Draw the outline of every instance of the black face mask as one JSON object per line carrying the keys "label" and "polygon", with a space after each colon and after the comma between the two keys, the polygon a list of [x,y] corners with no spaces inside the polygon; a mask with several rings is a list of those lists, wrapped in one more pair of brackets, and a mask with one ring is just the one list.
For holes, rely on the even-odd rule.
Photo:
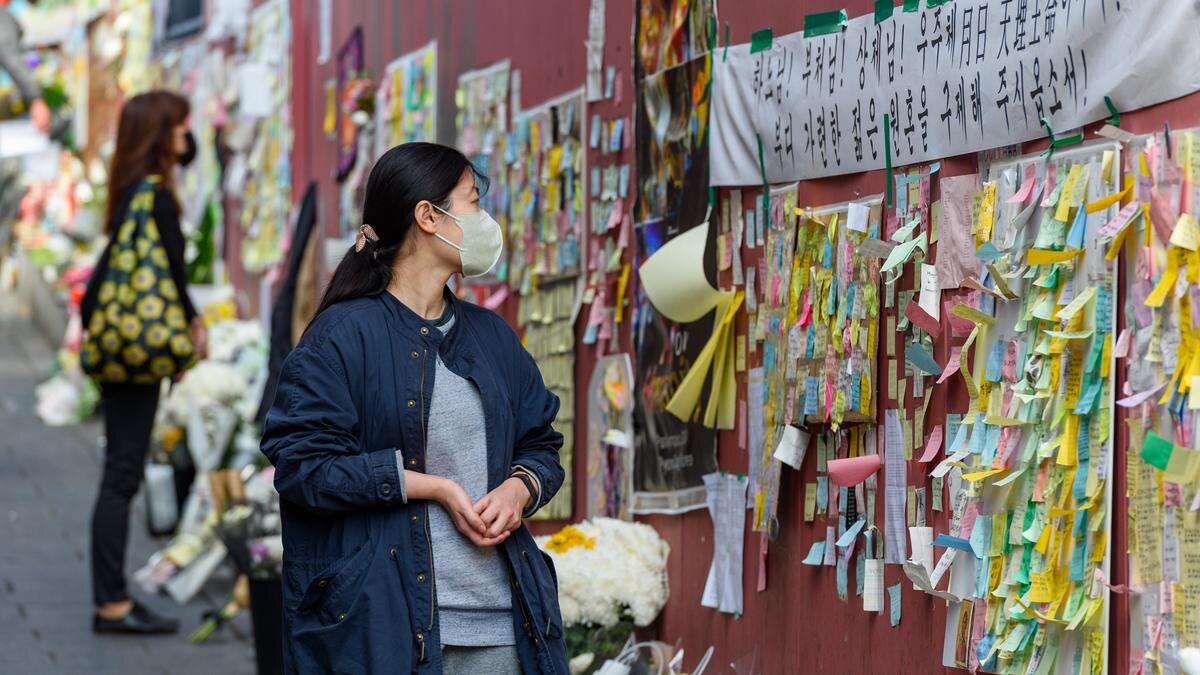
{"label": "black face mask", "polygon": [[185,135],[186,149],[183,154],[179,155],[178,162],[181,167],[187,167],[195,158],[197,154],[197,147],[195,139],[191,131],[187,131]]}

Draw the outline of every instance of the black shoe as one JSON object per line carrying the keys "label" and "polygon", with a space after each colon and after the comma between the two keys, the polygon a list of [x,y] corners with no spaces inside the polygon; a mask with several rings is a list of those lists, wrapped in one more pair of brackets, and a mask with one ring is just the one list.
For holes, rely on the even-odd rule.
{"label": "black shoe", "polygon": [[105,619],[97,615],[93,619],[93,631],[97,633],[150,635],[155,634],[172,634],[179,631],[179,620],[160,616],[141,604],[135,603],[133,609],[121,619]]}

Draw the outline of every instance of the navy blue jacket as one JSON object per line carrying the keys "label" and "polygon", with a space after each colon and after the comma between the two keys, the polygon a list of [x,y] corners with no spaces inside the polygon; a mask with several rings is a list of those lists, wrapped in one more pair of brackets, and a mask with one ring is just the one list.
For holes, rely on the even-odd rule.
{"label": "navy blue jacket", "polygon": [[[283,365],[276,399],[265,420],[262,450],[276,468],[275,484],[281,496],[283,528],[284,659],[288,673],[440,673],[442,666],[427,501],[402,502],[395,451],[400,449],[407,470],[425,470],[425,433],[435,377],[435,353],[452,372],[471,380],[480,390],[486,416],[489,491],[505,480],[516,463],[533,471],[541,482],[540,508],[558,491],[565,476],[558,456],[563,436],[552,428],[560,400],[546,388],[535,363],[510,327],[494,313],[446,295],[454,305],[456,326],[446,335],[387,293],[336,304],[318,316]],[[568,673],[554,567],[523,525],[498,547],[510,575],[517,649],[524,673]]]}

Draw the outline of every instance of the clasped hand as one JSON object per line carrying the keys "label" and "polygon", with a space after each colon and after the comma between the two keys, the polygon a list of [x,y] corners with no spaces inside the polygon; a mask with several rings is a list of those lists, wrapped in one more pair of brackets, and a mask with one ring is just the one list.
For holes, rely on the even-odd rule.
{"label": "clasped hand", "polygon": [[509,478],[473,505],[465,490],[454,481],[444,480],[439,486],[435,498],[450,515],[457,529],[477,546],[494,546],[503,542],[520,526],[522,513],[532,497],[523,482],[515,478]]}

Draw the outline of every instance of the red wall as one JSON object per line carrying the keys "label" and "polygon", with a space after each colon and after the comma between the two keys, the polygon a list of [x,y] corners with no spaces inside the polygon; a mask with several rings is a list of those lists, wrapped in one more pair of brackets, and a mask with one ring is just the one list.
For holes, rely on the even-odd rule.
{"label": "red wall", "polygon": [[[658,626],[660,637],[671,643],[681,638],[690,667],[709,644],[717,646],[712,672],[729,672],[727,664],[757,651],[756,673],[811,672],[939,672],[945,609],[942,602],[904,587],[901,625],[892,629],[886,615],[863,614],[860,599],[852,594],[846,605],[837,600],[833,570],[800,565],[809,547],[825,530],[803,522],[802,484],[816,474],[811,461],[801,477],[785,469],[779,506],[780,536],[769,548],[766,593],[755,592],[760,541],[747,525],[744,580],[745,614],[738,619],[699,606],[712,553],[711,522],[705,510],[677,517],[647,517],[671,545],[671,597]],[[439,139],[453,143],[453,93],[458,73],[508,58],[522,75],[521,101],[526,107],[584,84],[588,0],[445,0],[409,0],[393,2],[334,2],[333,53],[355,25],[363,24],[367,64],[378,74],[386,62],[435,38],[439,41]],[[334,76],[333,64],[316,65],[316,0],[293,0],[294,60],[295,194],[299,197],[310,177],[319,180],[320,216],[325,232],[336,232],[336,187],[331,176],[335,147],[322,133],[323,81]],[[753,31],[770,26],[778,36],[799,30],[807,13],[845,8],[852,18],[873,11],[870,0],[830,1],[741,0],[718,5],[721,42],[728,21],[734,43],[747,42]],[[616,64],[625,94],[621,105],[606,101],[588,109],[606,118],[633,114],[630,50],[634,0],[607,0],[605,64]],[[884,172],[873,172],[800,183],[801,203],[819,205],[884,191]],[[1122,127],[1137,132],[1156,131],[1168,120],[1174,129],[1200,125],[1200,95],[1122,116]],[[1116,470],[1112,582],[1125,584],[1124,435],[1119,433],[1114,462]],[[1125,597],[1112,595],[1111,672],[1127,671]],[[952,412],[966,410],[966,397],[959,380],[953,380],[947,395],[933,399],[925,429],[941,423],[948,400]],[[746,457],[731,432],[720,438],[719,461],[725,471],[746,471]],[[942,160],[942,176],[976,172],[974,155]],[[577,368],[578,382],[585,382],[595,358],[591,348],[580,346]],[[582,395],[577,411],[577,449],[585,446]],[[898,566],[887,566],[885,585],[905,580]],[[923,468],[913,463],[909,484],[922,484]],[[583,485],[582,459],[576,459],[576,485]],[[949,342],[944,340],[935,357],[944,362]],[[576,492],[576,514],[583,513],[582,497]],[[942,514],[934,514],[933,527],[945,525]],[[1028,143],[1026,150],[1039,151],[1045,143]],[[740,317],[739,332],[746,332],[745,316]],[[883,498],[879,499],[877,518],[881,523]]]}

